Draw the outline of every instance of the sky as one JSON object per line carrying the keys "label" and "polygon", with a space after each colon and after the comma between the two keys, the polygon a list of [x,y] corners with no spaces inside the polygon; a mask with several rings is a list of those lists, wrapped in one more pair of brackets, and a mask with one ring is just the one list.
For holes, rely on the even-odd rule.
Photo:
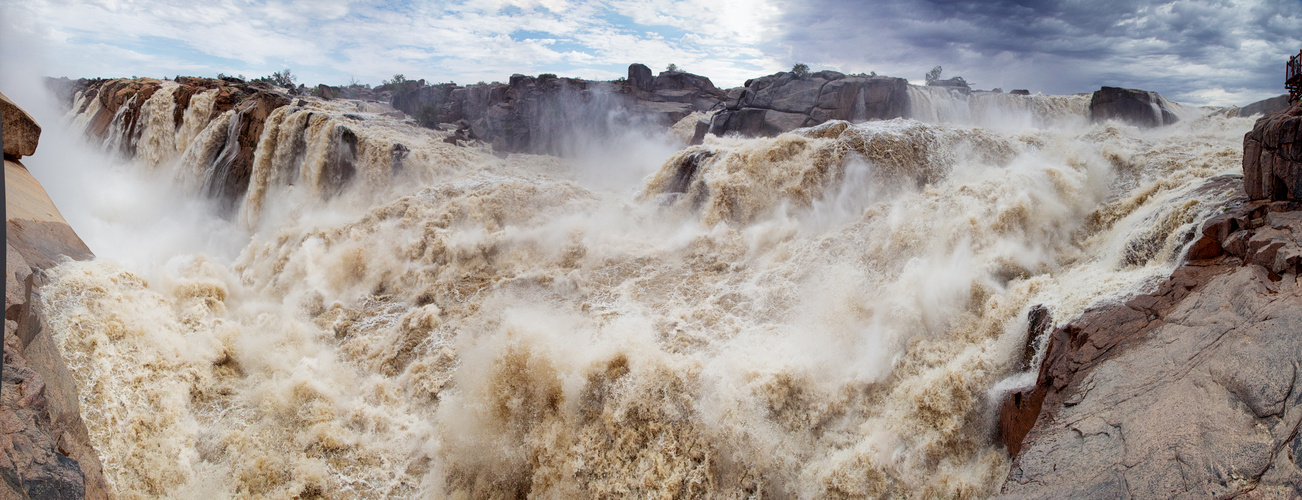
{"label": "sky", "polygon": [[1302,48],[1302,0],[1183,0],[1169,3],[1138,0],[1001,0],[982,2],[935,0],[607,0],[402,0],[0,0],[0,66],[24,64],[46,75],[71,77],[265,75],[288,67],[302,84],[379,83],[396,75],[436,82],[506,81],[513,72],[608,79],[626,75],[628,64],[639,61],[658,71],[673,63],[683,70],[705,75],[724,88],[804,62],[813,69],[900,76],[919,84],[927,70],[940,64],[946,77],[962,76],[977,88],[1025,89],[1046,94],[1089,92],[1106,85],[1155,90],[1184,103],[1198,105],[1241,105],[1283,93],[1283,63]]}

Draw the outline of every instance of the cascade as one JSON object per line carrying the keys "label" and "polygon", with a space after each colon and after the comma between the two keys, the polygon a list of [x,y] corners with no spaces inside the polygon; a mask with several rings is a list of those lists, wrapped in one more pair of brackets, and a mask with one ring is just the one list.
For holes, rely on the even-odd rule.
{"label": "cascade", "polygon": [[[1213,116],[1152,130],[1086,123],[1088,96],[971,95],[910,86],[914,118],[853,124],[836,121],[770,138],[708,137],[703,144],[644,160],[659,166],[644,178],[616,186],[593,183],[570,160],[538,155],[497,156],[486,146],[458,147],[370,102],[297,98],[262,113],[242,103],[222,109],[220,88],[196,91],[178,114],[180,87],[165,81],[147,100],[110,109],[96,97],[79,96],[69,123],[93,137],[95,121],[112,119],[98,145],[114,155],[132,152],[138,174],[165,172],[187,196],[231,196],[231,208],[207,215],[206,223],[238,236],[237,253],[181,252],[135,268],[106,258],[54,268],[41,298],[81,391],[83,413],[113,487],[121,496],[320,496],[332,498],[582,496],[876,496],[979,497],[994,494],[1009,465],[991,430],[999,393],[1026,377],[1019,362],[1027,339],[1027,310],[1041,304],[1062,322],[1100,301],[1126,297],[1172,272],[1193,232],[1232,192],[1194,193],[1210,179],[1239,170],[1238,146],[1250,119]],[[130,217],[138,210],[103,210],[101,217]],[[228,190],[245,165],[246,189]],[[628,151],[650,151],[621,136]]]}

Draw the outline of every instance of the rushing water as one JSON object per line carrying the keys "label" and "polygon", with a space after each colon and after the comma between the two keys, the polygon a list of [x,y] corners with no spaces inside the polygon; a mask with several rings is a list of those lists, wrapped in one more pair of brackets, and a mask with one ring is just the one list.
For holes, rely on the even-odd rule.
{"label": "rushing water", "polygon": [[[85,202],[62,208],[101,258],[55,268],[43,296],[52,328],[80,386],[83,413],[113,489],[122,497],[589,497],[981,497],[996,492],[1009,460],[991,432],[998,396],[1027,378],[1018,372],[1029,307],[1043,303],[1065,321],[1091,304],[1135,292],[1172,270],[1192,228],[1232,193],[1196,199],[1187,195],[1212,176],[1237,172],[1247,119],[1191,116],[1173,127],[1146,131],[1118,124],[1087,125],[1080,95],[914,104],[965,110],[964,120],[938,111],[915,120],[828,124],[766,139],[713,138],[678,152],[659,144],[617,144],[626,154],[595,166],[541,156],[498,156],[442,143],[442,136],[353,101],[306,101],[274,111],[258,146],[250,188],[233,216],[157,200],[192,199],[201,191],[215,142],[232,128],[230,114],[211,117],[211,98],[199,94],[177,128],[170,83],[146,104],[134,162],[113,169],[113,183],[87,173]],[[355,172],[343,186],[325,173],[342,125],[356,135]],[[68,122],[84,128],[95,106]],[[392,152],[399,142],[408,152],[397,167]]]}

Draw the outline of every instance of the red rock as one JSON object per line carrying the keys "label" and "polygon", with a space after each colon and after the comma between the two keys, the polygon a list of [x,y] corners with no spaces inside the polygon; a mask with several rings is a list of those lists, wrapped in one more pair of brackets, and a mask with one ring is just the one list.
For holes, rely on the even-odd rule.
{"label": "red rock", "polygon": [[1258,119],[1252,131],[1245,134],[1243,164],[1245,189],[1251,200],[1279,200],[1302,201],[1302,136],[1302,101],[1286,109]]}
{"label": "red rock", "polygon": [[0,126],[3,130],[3,151],[6,158],[16,158],[33,155],[38,145],[41,128],[29,114],[10,100],[4,94],[0,93]]}

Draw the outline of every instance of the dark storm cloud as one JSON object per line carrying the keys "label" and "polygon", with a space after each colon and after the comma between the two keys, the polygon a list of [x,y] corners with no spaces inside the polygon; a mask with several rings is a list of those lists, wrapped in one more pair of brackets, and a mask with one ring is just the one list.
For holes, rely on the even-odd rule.
{"label": "dark storm cloud", "polygon": [[873,70],[918,80],[933,65],[943,65],[948,76],[961,75],[981,87],[1028,88],[1047,93],[1088,92],[1104,84],[1155,89],[1174,98],[1194,103],[1239,104],[1282,92],[1283,61],[1302,48],[1302,3],[1297,0],[1246,2],[1205,0],[1162,3],[1132,0],[1090,1],[1028,1],[1010,0],[978,3],[943,0],[906,1],[902,0],[866,1],[812,0],[788,3],[782,29],[793,60],[841,67],[849,71]]}

